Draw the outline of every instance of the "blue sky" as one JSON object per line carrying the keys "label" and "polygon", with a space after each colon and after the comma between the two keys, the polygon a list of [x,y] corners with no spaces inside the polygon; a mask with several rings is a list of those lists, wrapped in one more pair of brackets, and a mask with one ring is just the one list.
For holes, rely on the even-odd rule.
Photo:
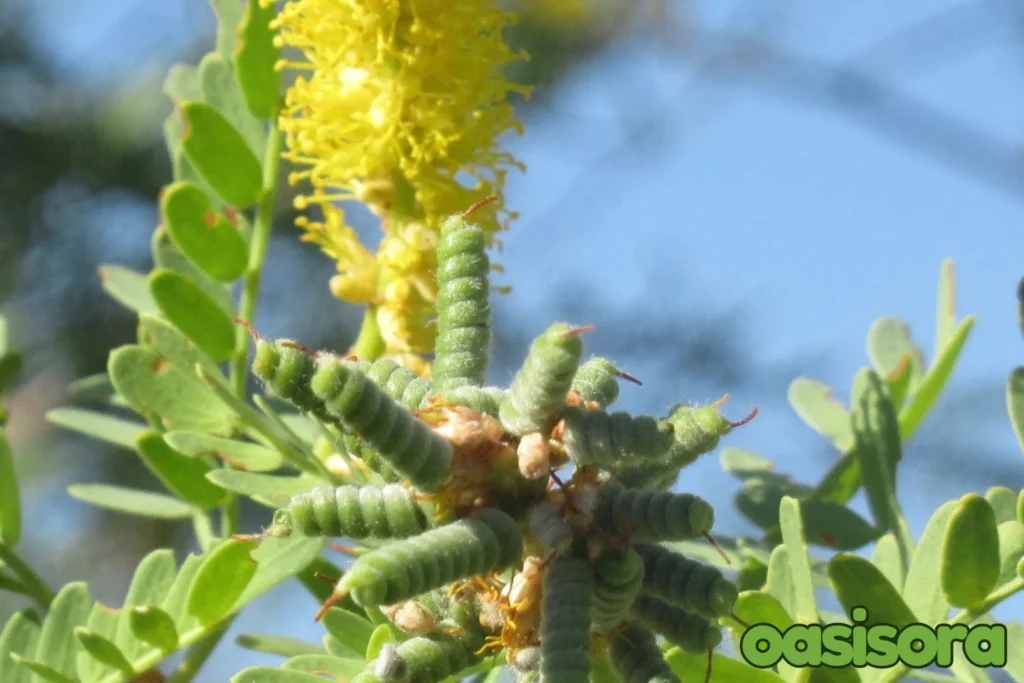
{"label": "blue sky", "polygon": [[[509,143],[530,169],[510,182],[507,197],[523,216],[505,239],[506,281],[517,289],[507,306],[541,332],[553,278],[588,281],[596,317],[596,334],[629,334],[629,330],[602,330],[601,305],[637,305],[664,316],[689,307],[691,295],[707,310],[741,308],[757,368],[825,352],[828,362],[817,376],[846,398],[854,372],[867,362],[864,337],[873,320],[885,314],[902,317],[931,355],[937,278],[942,258],[955,259],[958,315],[977,314],[978,322],[948,392],[971,390],[975,399],[998,410],[1010,368],[1024,361],[1024,344],[1017,326],[1014,291],[1024,272],[1024,182],[1016,196],[885,137],[843,112],[791,97],[748,76],[725,79],[698,76],[689,61],[656,49],[647,38],[624,42],[571,74],[546,112],[529,117],[526,137]],[[978,2],[909,56],[897,51],[878,52],[878,76],[904,95],[975,126],[1003,144],[1006,168],[1014,168],[1024,115],[1020,41],[1013,40],[1010,2]],[[38,44],[64,72],[87,88],[100,88],[149,70],[159,74],[210,20],[203,0],[170,0],[160,3],[37,1],[32,9]],[[740,27],[759,15],[779,14],[770,23],[769,38],[787,50],[825,62],[851,60],[889,34],[956,3],[917,0],[898,3],[746,3]],[[829,465],[787,445],[808,443],[808,430],[791,415],[782,384],[773,395],[732,392],[737,418],[755,403],[762,407],[758,419],[725,441],[778,458],[780,468],[813,482]],[[899,490],[913,531],[919,535],[931,510],[968,490],[961,481],[928,478],[927,454],[911,453],[918,458]],[[736,485],[710,456],[685,477],[717,507],[722,534],[753,532],[728,506]],[[1006,421],[1006,410],[978,435],[1016,466],[1014,481],[984,483],[1024,488],[1024,461]],[[310,599],[279,591],[261,601],[262,608],[289,619],[288,633],[301,634],[314,607]],[[224,681],[239,659],[234,646],[220,649],[203,681]],[[725,4],[691,3],[719,29],[726,19]],[[258,608],[235,624],[238,631],[267,626]],[[641,389],[626,388],[621,402],[628,410],[644,404]],[[722,385],[683,399],[706,400],[732,390]],[[634,128],[644,133],[640,150],[620,142]],[[1016,600],[996,615],[1020,618],[1024,603]],[[645,286],[651,280],[671,285],[666,292]],[[644,378],[643,366],[628,370]]]}

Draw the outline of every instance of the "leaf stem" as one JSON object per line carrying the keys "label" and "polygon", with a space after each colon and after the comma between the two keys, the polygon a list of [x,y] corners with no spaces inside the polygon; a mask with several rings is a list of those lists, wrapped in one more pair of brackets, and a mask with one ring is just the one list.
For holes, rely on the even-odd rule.
{"label": "leaf stem", "polygon": [[54,597],[54,593],[45,582],[20,555],[13,547],[0,542],[0,558],[19,579],[24,586],[27,595],[33,598],[44,610],[48,610]]}
{"label": "leaf stem", "polygon": [[230,626],[235,617],[231,617],[228,621],[199,641],[189,651],[183,660],[167,679],[166,683],[190,683],[200,670]]}

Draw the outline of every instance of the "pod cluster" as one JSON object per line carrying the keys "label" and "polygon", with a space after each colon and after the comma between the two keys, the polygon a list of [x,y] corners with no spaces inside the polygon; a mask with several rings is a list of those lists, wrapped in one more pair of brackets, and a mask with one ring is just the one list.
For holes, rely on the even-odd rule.
{"label": "pod cluster", "polygon": [[437,683],[500,651],[521,681],[587,683],[595,656],[607,658],[625,681],[679,681],[662,657],[658,637],[692,653],[710,652],[721,643],[719,620],[731,614],[738,590],[718,569],[660,545],[665,542],[710,538],[715,510],[697,495],[671,491],[681,471],[742,422],[729,422],[716,405],[677,405],[660,418],[611,410],[623,379],[639,383],[603,357],[584,358],[583,335],[591,329],[558,322],[537,336],[508,388],[485,385],[490,345],[489,269],[483,232],[460,215],[446,222],[438,248],[437,351],[432,379],[423,378],[387,359],[371,361],[307,350],[294,342],[259,339],[253,369],[267,389],[324,425],[326,436],[317,457],[338,459],[344,486],[324,486],[298,496],[279,511],[263,536],[330,536],[368,543],[341,577],[320,615],[345,597],[364,608],[380,608],[408,638],[382,650],[355,681]]}

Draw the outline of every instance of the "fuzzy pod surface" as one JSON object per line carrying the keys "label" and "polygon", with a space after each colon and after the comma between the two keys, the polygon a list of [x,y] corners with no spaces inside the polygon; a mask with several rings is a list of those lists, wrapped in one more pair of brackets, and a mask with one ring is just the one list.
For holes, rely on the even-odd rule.
{"label": "fuzzy pod surface", "polygon": [[725,617],[731,613],[738,597],[738,589],[716,568],[686,557],[661,546],[650,544],[637,544],[633,546],[644,562],[643,592],[689,612],[710,619]]}
{"label": "fuzzy pod surface", "polygon": [[489,283],[490,264],[486,252],[486,236],[483,230],[466,221],[460,214],[449,218],[442,223],[437,251],[437,331],[432,376],[439,392],[445,392],[464,386],[480,386],[484,384],[488,365],[491,336],[490,322]]}
{"label": "fuzzy pod surface", "polygon": [[433,491],[442,485],[450,472],[453,456],[452,445],[392,398],[361,371],[356,362],[325,356],[319,360],[317,370],[311,381],[313,392],[324,401],[326,409],[338,418],[346,430],[356,434],[380,455],[395,471],[422,491]]}
{"label": "fuzzy pod surface", "polygon": [[662,635],[669,642],[692,654],[696,654],[717,648],[722,640],[721,630],[704,617],[686,611],[647,595],[639,595],[632,607],[632,613],[635,618],[650,629]]}
{"label": "fuzzy pod surface", "polygon": [[[382,652],[377,661],[370,663],[364,671],[352,679],[352,683],[438,683],[480,661],[482,657],[476,653],[484,641],[480,628],[472,628],[448,635],[420,636],[411,638],[394,647],[393,654]],[[383,658],[389,658],[387,662],[379,661]]]}
{"label": "fuzzy pod surface", "polygon": [[562,410],[563,430],[562,438],[568,457],[580,466],[595,466],[608,469],[644,462],[656,462],[664,459],[674,442],[672,426],[668,422],[647,416],[634,416],[622,411],[611,413],[600,410],[589,410],[576,406],[567,406]]}
{"label": "fuzzy pod surface", "polygon": [[358,366],[367,376],[389,396],[407,409],[412,410],[421,407],[429,396],[433,394],[433,382],[429,379],[420,376],[412,370],[403,367],[398,363],[391,359],[382,358],[371,362],[363,360],[358,361]]}
{"label": "fuzzy pod surface", "polygon": [[617,483],[610,483],[601,489],[594,517],[594,523],[600,528],[608,532],[627,536],[636,540],[659,541],[685,540],[700,537],[709,532],[714,524],[714,509],[708,502],[697,496],[685,493],[641,491],[626,488]]}
{"label": "fuzzy pod surface", "polygon": [[540,642],[541,646],[541,680],[562,683],[589,683],[591,667],[591,609],[594,593],[594,581],[593,570],[586,560],[569,555],[559,555],[548,567],[544,577]]}
{"label": "fuzzy pod surface", "polygon": [[255,356],[252,366],[253,373],[262,380],[271,393],[290,402],[302,411],[308,413],[329,424],[333,424],[337,419],[327,411],[322,400],[311,390],[310,381],[316,371],[316,361],[308,352],[295,346],[288,340],[272,341],[260,338],[256,344]]}
{"label": "fuzzy pod surface", "polygon": [[621,372],[608,359],[597,356],[593,356],[581,364],[573,378],[570,389],[576,392],[582,401],[595,403],[602,408],[606,408],[613,404],[618,397],[620,388],[618,382]]}
{"label": "fuzzy pod surface", "polygon": [[681,468],[693,463],[699,456],[712,451],[718,444],[721,438],[733,430],[733,424],[722,415],[714,405],[696,406],[676,405],[670,414],[668,421],[674,428],[674,442],[669,452],[668,460],[674,468]]}
{"label": "fuzzy pod surface", "polygon": [[457,521],[412,537],[395,541],[358,557],[335,587],[335,594],[348,594],[359,606],[389,605],[441,587],[461,579],[506,568],[519,561],[522,554],[522,537],[516,521],[496,508],[485,508]]}
{"label": "fuzzy pod surface", "polygon": [[594,568],[595,578],[594,598],[592,608],[594,629],[601,630],[613,627],[626,616],[642,588],[644,566],[642,558],[631,548],[605,548],[597,558]]}
{"label": "fuzzy pod surface", "polygon": [[533,432],[548,433],[554,425],[558,412],[562,409],[573,378],[577,371],[583,350],[577,329],[566,323],[555,323],[533,341],[526,359],[514,378],[500,406],[499,416],[508,431],[517,437]]}
{"label": "fuzzy pod surface", "polygon": [[614,633],[611,639],[609,653],[612,664],[624,683],[682,683],[670,668],[657,645],[655,636],[647,629],[635,623],[630,622]]}
{"label": "fuzzy pod surface", "polygon": [[404,538],[424,532],[429,526],[425,513],[413,498],[412,492],[395,483],[383,486],[363,486],[343,485],[338,487],[322,486],[294,496],[287,506],[276,512],[267,536],[288,536],[294,534],[309,536],[345,537],[357,540],[369,538],[382,539]]}

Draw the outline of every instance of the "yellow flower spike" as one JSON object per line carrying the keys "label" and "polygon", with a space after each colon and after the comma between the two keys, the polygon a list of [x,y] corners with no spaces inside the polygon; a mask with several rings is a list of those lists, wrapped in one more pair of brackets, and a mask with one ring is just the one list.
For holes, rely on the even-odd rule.
{"label": "yellow flower spike", "polygon": [[[508,168],[524,169],[514,156],[499,149],[497,140],[508,131],[523,132],[508,100],[510,93],[530,94],[528,89],[506,82],[501,69],[522,57],[503,42],[502,31],[515,20],[492,0],[289,0],[274,20],[281,46],[299,49],[307,62],[281,66],[300,71],[285,97],[280,122],[287,148],[283,156],[299,168],[290,179],[311,184],[296,203],[301,209],[316,204],[324,205],[325,221],[301,223],[307,238],[337,260],[340,274],[332,280],[332,293],[351,302],[374,301],[380,334],[388,354],[432,352],[434,335],[430,322],[436,292],[434,251],[442,221],[488,195],[503,193]],[[329,201],[355,197],[381,218],[385,234],[375,257],[370,256],[343,222],[343,213],[327,209]],[[472,217],[492,241],[516,216],[499,200]]]}

